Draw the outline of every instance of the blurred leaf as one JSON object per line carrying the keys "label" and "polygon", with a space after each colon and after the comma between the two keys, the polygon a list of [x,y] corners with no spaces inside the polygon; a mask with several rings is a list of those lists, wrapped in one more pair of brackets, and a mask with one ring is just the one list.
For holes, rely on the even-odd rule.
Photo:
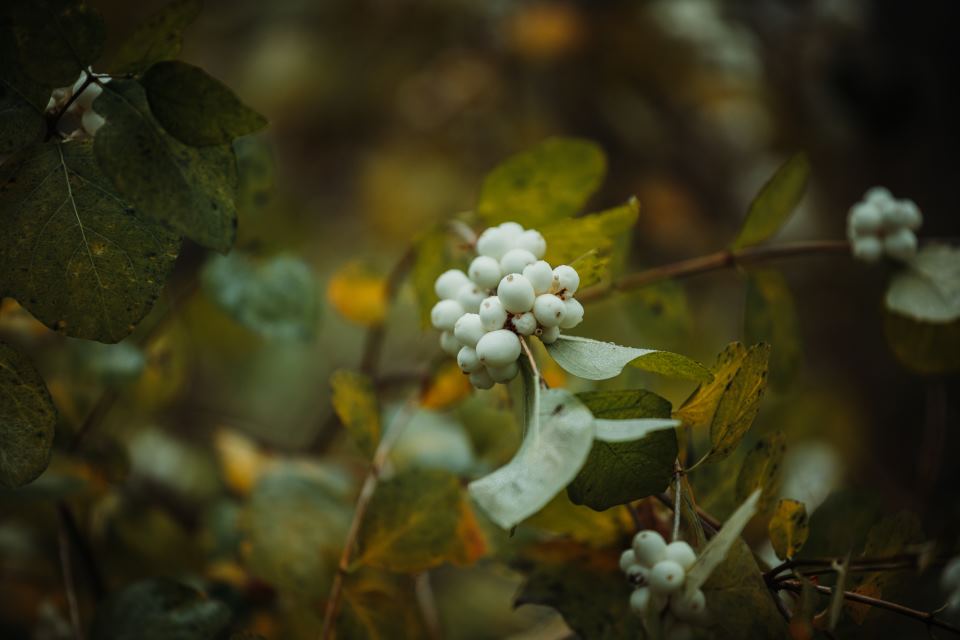
{"label": "blurred leaf", "polygon": [[189,145],[204,146],[230,144],[236,138],[254,133],[267,125],[266,119],[242,103],[229,88],[199,68],[182,62],[170,60],[156,63],[147,70],[142,79],[151,111],[158,121],[169,134]]}
{"label": "blurred leaf", "polygon": [[676,280],[667,280],[617,295],[618,303],[632,326],[642,331],[646,340],[668,346],[676,346],[689,344],[693,324],[691,311],[686,291],[682,283]]}
{"label": "blurred leaf", "polygon": [[70,341],[72,364],[77,370],[93,377],[109,386],[117,386],[135,381],[146,368],[146,358],[142,350],[130,341],[125,341],[115,344],[104,344],[87,341]]}
{"label": "blurred leaf", "polygon": [[112,75],[118,76],[141,73],[157,62],[176,58],[179,54],[182,46],[183,32],[200,14],[202,7],[202,0],[172,0],[138,26],[122,44],[114,57],[110,66]]}
{"label": "blurred leaf", "polygon": [[331,277],[327,286],[327,300],[342,316],[354,323],[364,327],[373,327],[382,323],[387,312],[388,303],[386,282],[384,278],[374,273],[362,263],[352,260],[339,268]]}
{"label": "blurred leaf", "polygon": [[491,474],[472,482],[469,486],[470,494],[491,519],[504,529],[508,529],[537,512],[574,479],[588,456],[593,442],[593,417],[589,410],[573,395],[563,390],[549,389],[540,394],[538,423],[531,424],[518,452],[509,463]]}
{"label": "blurred leaf", "polygon": [[46,325],[70,336],[115,343],[128,335],[152,307],[170,272],[179,250],[180,239],[158,225],[141,219],[117,194],[95,164],[90,143],[77,141],[66,143],[37,144],[20,153],[0,168],[0,221],[0,294],[12,296]]}
{"label": "blurred leaf", "polygon": [[862,549],[871,526],[881,517],[882,513],[879,499],[874,495],[848,489],[831,493],[826,500],[810,516],[810,534],[806,544],[800,554],[800,558],[839,557],[851,553],[859,553]]}
{"label": "blurred leaf", "polygon": [[49,464],[56,425],[56,411],[45,384],[33,365],[26,357],[5,344],[0,343],[0,390],[5,399],[0,406],[0,486],[11,488],[28,484],[42,474]]}
{"label": "blurred leaf", "polygon": [[899,362],[908,368],[919,373],[933,375],[948,373],[960,370],[960,319],[947,323],[937,323],[921,322],[885,309],[883,315],[885,335],[890,348]]}
{"label": "blurred leaf", "polygon": [[195,443],[169,431],[155,427],[149,427],[135,433],[129,440],[128,445],[132,472],[140,479],[146,479],[185,500],[201,501],[213,498],[222,488],[214,461],[206,450]]}
{"label": "blurred leaf", "polygon": [[[784,622],[765,583],[750,548],[739,537],[735,537],[729,550],[703,586],[710,615],[712,637],[718,640],[779,640],[788,637]],[[728,525],[728,521],[721,530],[721,535]]]}
{"label": "blurred leaf", "polygon": [[938,324],[947,324],[960,319],[960,248],[937,244],[924,247],[891,281],[885,297],[887,310],[917,321]]}
{"label": "blurred leaf", "polygon": [[707,580],[724,561],[731,549],[738,544],[743,544],[740,534],[756,513],[760,495],[759,490],[750,495],[723,524],[721,528],[707,543],[701,550],[694,564],[687,573],[686,580],[684,585],[685,593],[692,594],[699,588],[705,584]]}
{"label": "blurred leaf", "polygon": [[769,269],[755,269],[749,271],[746,298],[744,339],[749,343],[767,342],[771,344],[770,369],[771,385],[782,390],[794,379],[802,360],[802,345],[794,301],[786,281],[780,271]]}
{"label": "blurred leaf", "polygon": [[224,483],[232,491],[243,496],[248,496],[261,477],[273,467],[275,459],[262,451],[254,441],[243,434],[220,427],[214,435],[214,445],[222,470]]}
{"label": "blurred leaf", "polygon": [[431,326],[430,315],[431,309],[438,300],[433,286],[438,276],[447,269],[447,235],[444,229],[439,227],[423,234],[415,243],[416,255],[411,277],[420,311],[421,326],[425,328]]}
{"label": "blurred leaf", "polygon": [[194,589],[168,579],[153,579],[132,584],[111,596],[98,608],[91,630],[92,640],[206,640],[215,637],[227,627],[231,618],[231,612],[228,606],[219,601],[210,599]]}
{"label": "blurred leaf", "polygon": [[809,533],[809,524],[805,504],[796,500],[782,498],[778,502],[768,525],[769,536],[775,553],[782,560],[790,559],[796,556],[807,540]]}
{"label": "blurred leaf", "polygon": [[26,75],[19,64],[13,32],[0,24],[0,112],[3,116],[0,120],[0,155],[12,154],[29,145],[42,139],[46,131],[45,109],[51,94],[50,86],[35,81]]}
{"label": "blurred leaf", "polygon": [[596,249],[592,249],[569,262],[569,266],[573,267],[577,272],[580,278],[580,287],[585,288],[601,282],[608,276],[610,268],[610,257]]}
{"label": "blurred leaf", "polygon": [[449,472],[438,470],[409,470],[380,483],[375,491],[359,534],[356,564],[403,572],[419,572],[446,562],[461,565],[471,564],[485,553],[486,543],[463,493],[457,476]]}
{"label": "blurred leaf", "polygon": [[507,221],[515,221],[527,228],[540,228],[548,223],[574,215],[598,188],[606,171],[606,160],[601,148],[589,141],[572,138],[550,138],[529,150],[510,157],[489,173],[483,184],[477,211],[485,223],[492,225]]}
{"label": "blurred leaf", "polygon": [[277,255],[256,264],[245,254],[235,252],[225,256],[212,256],[203,269],[202,278],[204,287],[215,303],[241,325],[267,338],[282,340],[305,340],[313,337],[319,313],[318,285],[310,268],[302,259],[288,255]]}
{"label": "blurred leaf", "polygon": [[[513,412],[507,409],[491,406],[482,396],[474,395],[460,405],[457,410],[457,415],[470,441],[476,458],[483,461],[485,466],[499,467],[509,461],[520,445],[520,427]],[[466,378],[454,363],[453,367],[462,380]]]}
{"label": "blurred leaf", "polygon": [[833,560],[833,567],[836,573],[836,578],[833,586],[833,590],[828,611],[827,623],[827,627],[831,632],[835,629],[839,621],[846,600],[844,594],[848,572],[850,557],[847,553],[842,563]]}
{"label": "blurred leaf", "polygon": [[232,144],[237,159],[238,173],[238,187],[236,199],[237,208],[242,215],[251,215],[263,209],[270,201],[274,194],[276,186],[276,167],[272,149],[262,136],[251,135],[238,138]]}
{"label": "blurred leaf", "polygon": [[566,493],[561,492],[539,511],[524,522],[524,529],[529,528],[578,541],[595,548],[607,548],[619,544],[634,531],[634,522],[625,509],[610,509],[601,512],[572,502]]}
{"label": "blurred leaf", "polygon": [[615,377],[621,373],[624,366],[630,364],[643,370],[671,377],[703,382],[710,379],[711,375],[708,369],[699,363],[685,356],[665,351],[627,347],[608,342],[604,342],[575,336],[561,335],[559,340],[547,346],[548,351],[553,359],[566,371],[578,377],[591,380],[603,380]]}
{"label": "blurred leaf", "polygon": [[425,409],[443,410],[452,407],[469,396],[473,388],[468,379],[459,368],[456,362],[447,362],[440,366],[421,395],[420,406]]}
{"label": "blurred leaf", "polygon": [[381,434],[379,407],[372,382],[366,375],[346,370],[338,370],[333,373],[330,381],[333,392],[332,404],[341,422],[363,454],[372,459],[374,453],[380,440]]}
{"label": "blurred leaf", "polygon": [[781,469],[786,448],[786,439],[783,433],[778,431],[760,440],[748,451],[738,474],[736,483],[735,498],[737,502],[741,502],[756,490],[760,488],[761,494],[758,509],[761,513],[765,512],[770,499],[779,493]]}
{"label": "blurred leaf", "polygon": [[420,614],[411,584],[403,584],[402,578],[370,570],[364,570],[350,575],[344,580],[343,595],[343,609],[336,622],[336,639],[341,640],[416,640],[427,636]]}
{"label": "blurred leaf", "polygon": [[549,606],[560,612],[568,626],[581,638],[600,639],[635,638],[644,637],[641,620],[630,612],[629,605],[631,587],[618,566],[618,554],[607,550],[597,550],[569,541],[555,541],[541,544],[527,551],[519,562],[519,569],[528,576],[514,599],[514,605],[518,607],[527,604]]}
{"label": "blurred leaf", "polygon": [[121,193],[148,217],[161,221],[200,244],[224,253],[233,246],[236,233],[236,214],[235,201],[238,177],[236,159],[232,148],[229,144],[199,148],[184,145],[166,132],[151,113],[143,87],[136,81],[116,80],[104,86],[104,91],[95,101],[95,110],[106,118],[106,124],[96,133],[94,151],[99,165]]}
{"label": "blurred leaf", "polygon": [[21,61],[27,73],[39,81],[57,87],[73,84],[81,72],[97,61],[102,52],[106,35],[104,22],[97,11],[78,0],[15,0],[7,9],[12,17]]}
{"label": "blurred leaf", "polygon": [[745,221],[737,237],[731,247],[736,250],[763,242],[775,234],[784,224],[801,200],[807,187],[810,171],[809,160],[805,154],[798,153],[785,162],[762,188],[751,204]]}
{"label": "blurred leaf", "polygon": [[[677,453],[676,435],[673,430],[653,433],[639,441],[616,443],[595,441],[584,465],[566,490],[573,504],[583,504],[598,511],[639,499],[663,490],[669,483]],[[582,393],[577,396],[593,414],[595,418],[608,419],[652,418],[669,418],[672,408],[668,401],[651,392],[643,390],[599,391]]]}

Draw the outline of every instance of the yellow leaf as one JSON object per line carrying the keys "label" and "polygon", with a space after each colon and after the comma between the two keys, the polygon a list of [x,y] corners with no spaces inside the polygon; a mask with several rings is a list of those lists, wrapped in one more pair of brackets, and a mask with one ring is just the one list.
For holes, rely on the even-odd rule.
{"label": "yellow leaf", "polygon": [[678,410],[674,411],[674,417],[683,421],[684,425],[693,428],[701,428],[709,426],[725,389],[739,370],[747,353],[746,347],[737,341],[729,344],[717,357],[717,361],[712,370],[714,377],[713,381],[707,384],[700,385]]}
{"label": "yellow leaf", "polygon": [[380,440],[381,430],[379,408],[372,382],[362,374],[345,370],[338,370],[332,374],[330,381],[333,392],[332,401],[335,412],[355,443],[365,455],[371,458]]}
{"label": "yellow leaf", "polygon": [[327,289],[327,301],[346,319],[356,324],[366,327],[376,326],[382,323],[387,311],[387,295],[385,279],[360,263],[353,261],[345,264],[331,277]]}
{"label": "yellow leaf", "polygon": [[423,393],[421,399],[421,406],[426,409],[443,410],[455,405],[470,394],[472,387],[469,382],[468,377],[464,375],[455,362],[449,362],[442,365]]}
{"label": "yellow leaf", "polygon": [[793,558],[800,550],[807,540],[809,533],[809,523],[804,503],[790,499],[781,499],[778,503],[768,526],[770,539],[774,550],[778,557],[782,559]]}
{"label": "yellow leaf", "polygon": [[221,429],[214,435],[214,446],[219,457],[225,484],[233,491],[244,496],[249,495],[257,481],[274,464],[274,459],[260,450],[256,443],[249,438],[239,433],[226,429]]}

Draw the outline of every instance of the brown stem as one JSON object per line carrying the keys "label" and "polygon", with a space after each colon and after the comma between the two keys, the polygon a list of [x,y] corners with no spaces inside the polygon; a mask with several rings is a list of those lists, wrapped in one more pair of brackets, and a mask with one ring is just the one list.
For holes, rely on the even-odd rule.
{"label": "brown stem", "polygon": [[725,268],[754,264],[776,259],[808,255],[837,255],[850,254],[850,244],[845,241],[807,241],[773,245],[769,245],[733,250],[727,249],[702,256],[672,263],[626,275],[613,283],[591,287],[577,294],[577,299],[583,302],[595,300],[614,292],[623,292],[643,287],[666,279],[687,277]]}
{"label": "brown stem", "polygon": [[[876,558],[860,558],[851,560],[847,568],[848,572],[860,572],[894,570],[919,570],[921,566],[921,554],[900,554],[895,556]],[[787,571],[797,569],[805,575],[814,575],[834,572],[833,565],[842,558],[818,558],[816,559],[795,559],[785,561],[764,573],[764,579],[769,583],[775,582],[779,579],[787,579],[789,575],[780,575]],[[949,558],[935,558],[927,564],[932,565],[944,564]]]}
{"label": "brown stem", "polygon": [[420,611],[426,629],[426,635],[429,640],[440,640],[442,637],[442,630],[436,601],[430,579],[429,572],[424,572],[417,575],[414,579],[414,588],[416,597]]}
{"label": "brown stem", "polygon": [[57,506],[61,529],[72,544],[77,553],[78,557],[86,571],[89,584],[95,600],[99,601],[103,598],[106,592],[104,581],[98,563],[91,547],[81,530],[71,509],[65,501],[60,501]]}
{"label": "brown stem", "polygon": [[72,568],[69,536],[61,518],[58,537],[59,554],[66,596],[70,615],[73,637],[77,640],[83,640],[82,624]]}
{"label": "brown stem", "polygon": [[542,386],[546,385],[542,375],[541,375],[535,359],[529,346],[523,336],[518,336],[523,350],[527,358],[533,373],[537,380],[537,383]]}
{"label": "brown stem", "polygon": [[[891,612],[923,622],[929,626],[933,626],[960,635],[960,628],[954,626],[936,618],[934,613],[913,609],[900,604],[850,591],[843,591],[843,597],[847,600],[864,604]],[[799,593],[803,590],[799,581],[786,580],[778,583],[778,589]],[[833,588],[825,586],[813,585],[814,589],[820,593],[832,596]]]}
{"label": "brown stem", "polygon": [[320,638],[324,640],[331,637],[342,594],[344,578],[349,571],[353,549],[356,544],[366,511],[372,498],[385,464],[391,451],[413,414],[417,396],[413,395],[405,404],[381,438],[357,499],[353,517],[347,535],[327,603]]}

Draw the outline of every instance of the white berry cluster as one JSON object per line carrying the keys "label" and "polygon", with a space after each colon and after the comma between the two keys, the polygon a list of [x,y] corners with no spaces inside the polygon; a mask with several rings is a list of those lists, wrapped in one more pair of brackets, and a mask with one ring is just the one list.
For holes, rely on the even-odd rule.
{"label": "white berry cluster", "polygon": [[573,297],[581,281],[576,270],[566,264],[554,268],[542,259],[546,252],[546,242],[539,232],[510,221],[485,230],[475,243],[478,255],[471,263],[466,273],[457,269],[447,270],[436,279],[435,290],[440,300],[431,311],[432,326],[442,331],[440,343],[443,350],[456,358],[461,369],[476,388],[489,389],[496,383],[507,383],[520,371],[517,361],[521,354],[520,337],[536,335],[546,344],[556,342],[561,330],[576,327],[583,319],[583,306]]}
{"label": "white berry cluster", "polygon": [[686,574],[696,560],[696,554],[690,545],[682,541],[675,541],[667,544],[659,533],[653,530],[644,530],[636,534],[632,542],[632,548],[622,552],[619,565],[635,588],[630,598],[630,607],[635,614],[644,618],[650,609],[663,617],[665,636],[668,640],[682,640],[692,637],[693,625],[704,622],[706,615],[706,602],[704,593],[698,588],[691,596],[684,593]]}
{"label": "white berry cluster", "polygon": [[883,187],[874,187],[867,191],[862,200],[851,207],[848,217],[847,235],[852,244],[853,252],[856,257],[867,262],[875,262],[884,255],[902,261],[908,260],[916,254],[918,241],[915,232],[922,225],[922,216],[920,210],[913,201],[905,199],[895,200],[889,190]]}
{"label": "white berry cluster", "polygon": [[942,589],[948,593],[946,608],[948,612],[955,615],[960,612],[960,557],[956,557],[949,561],[943,570],[940,581]]}
{"label": "white berry cluster", "polygon": [[[61,122],[69,132],[78,127],[88,136],[94,136],[99,128],[105,124],[105,119],[93,109],[93,103],[103,90],[101,83],[106,83],[110,81],[110,77],[98,77],[96,81],[92,82],[84,88],[82,93],[71,102]],[[72,98],[84,86],[89,76],[89,71],[81,71],[80,75],[72,86],[55,89],[47,105],[47,111],[54,112],[58,110]]]}

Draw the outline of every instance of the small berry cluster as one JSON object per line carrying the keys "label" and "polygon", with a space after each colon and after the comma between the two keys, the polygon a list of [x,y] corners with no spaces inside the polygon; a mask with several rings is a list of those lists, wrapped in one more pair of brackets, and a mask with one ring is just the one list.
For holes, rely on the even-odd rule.
{"label": "small berry cluster", "polygon": [[535,335],[546,344],[556,342],[561,330],[576,327],[583,319],[583,306],[573,297],[581,281],[576,270],[566,264],[553,268],[543,258],[547,247],[543,236],[534,229],[526,230],[517,223],[507,222],[483,231],[476,243],[478,255],[471,263],[466,273],[457,269],[447,270],[436,279],[435,290],[440,300],[431,310],[431,320],[434,327],[442,331],[440,343],[443,350],[456,358],[461,369],[476,388],[489,389],[496,383],[507,383],[520,372],[517,361],[521,353],[520,337]]}
{"label": "small berry cluster", "polygon": [[675,541],[667,544],[659,533],[653,530],[645,530],[636,534],[632,542],[632,548],[622,552],[619,565],[635,588],[630,598],[630,607],[635,614],[644,618],[649,610],[663,616],[665,636],[668,640],[683,640],[692,636],[694,624],[703,623],[706,616],[706,602],[704,593],[699,589],[689,595],[684,592],[686,573],[696,561],[696,554],[690,545],[682,541]]}
{"label": "small berry cluster", "polygon": [[942,589],[948,593],[946,608],[951,614],[956,615],[960,610],[960,557],[955,557],[947,563],[942,572],[940,581]]}
{"label": "small berry cluster", "polygon": [[[105,119],[93,109],[93,104],[96,99],[103,92],[102,84],[110,81],[110,77],[100,77],[86,86],[81,93],[70,104],[61,123],[61,128],[66,129],[65,133],[70,133],[78,128],[91,137],[105,124]],[[89,75],[89,71],[81,71],[80,75],[72,86],[59,88],[54,90],[47,106],[47,112],[54,112],[69,101],[85,84]]]}
{"label": "small berry cluster", "polygon": [[883,187],[874,187],[867,191],[862,200],[851,207],[848,217],[847,239],[851,240],[854,256],[867,262],[874,262],[880,259],[884,254],[892,258],[903,261],[908,260],[916,254],[918,242],[914,232],[922,225],[922,216],[920,210],[913,201],[905,199],[895,200],[890,191]]}

